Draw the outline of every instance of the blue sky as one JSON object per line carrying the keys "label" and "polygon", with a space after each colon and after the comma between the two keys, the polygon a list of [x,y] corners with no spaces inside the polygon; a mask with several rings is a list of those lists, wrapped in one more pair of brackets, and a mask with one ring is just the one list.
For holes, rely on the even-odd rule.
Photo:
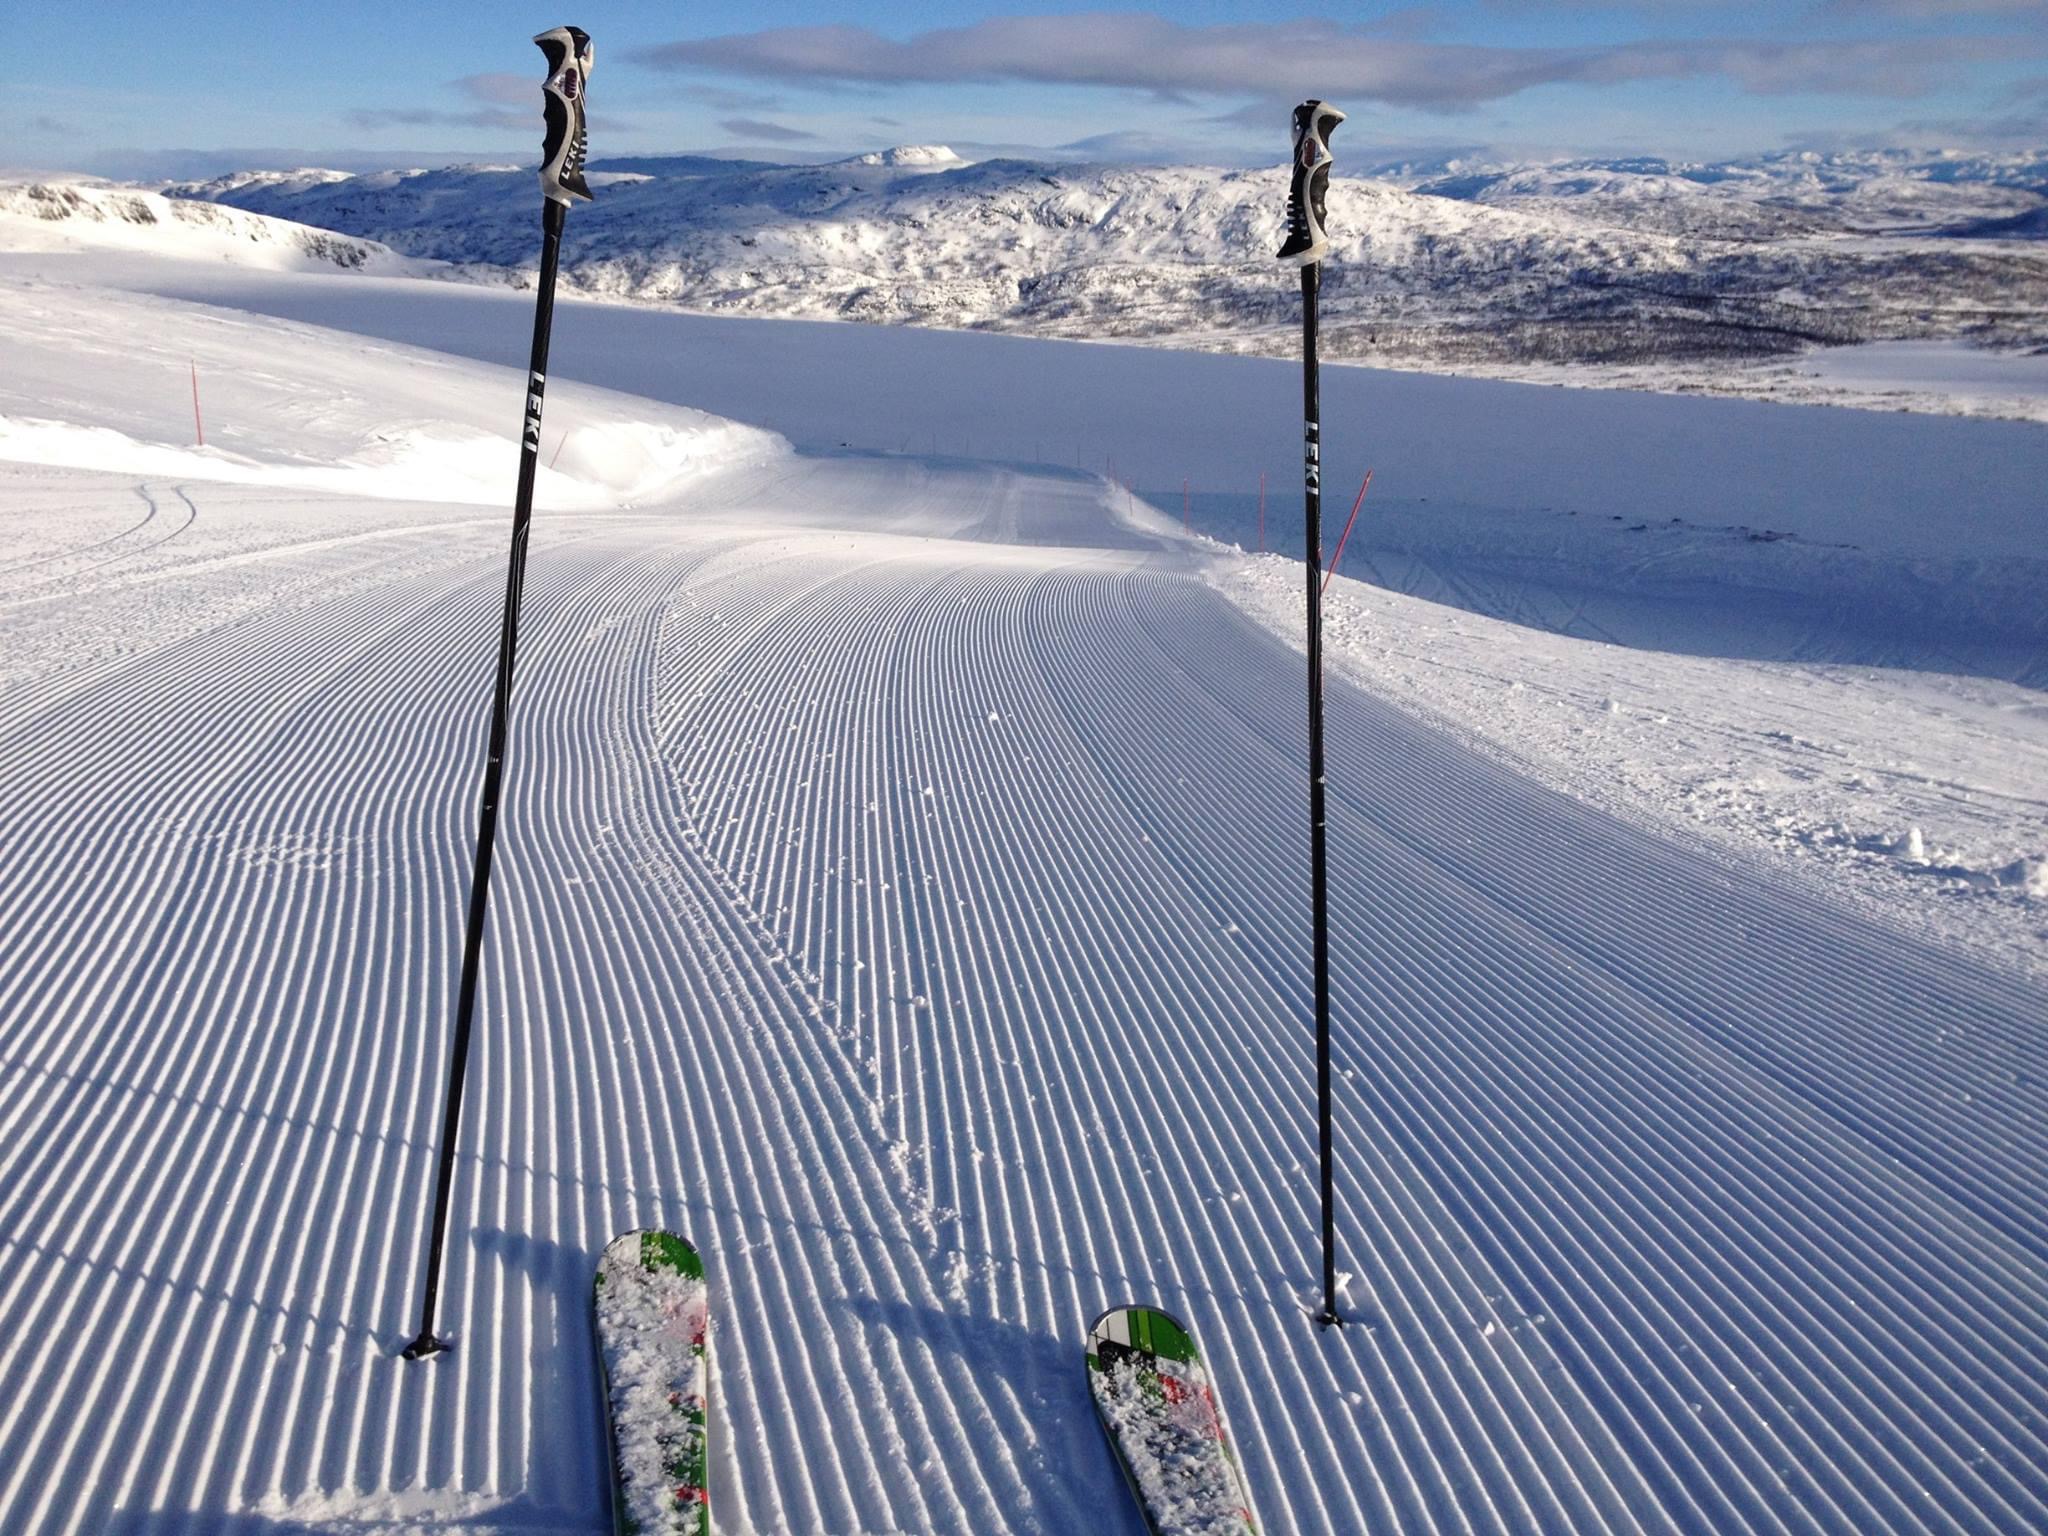
{"label": "blue sky", "polygon": [[738,7],[576,0],[576,4],[215,1],[202,5],[107,0],[80,8],[36,7],[12,19],[18,57],[35,61],[35,77],[15,84],[15,167],[174,175],[270,163],[403,164],[462,158],[533,159],[537,147],[539,55],[527,38],[565,20],[586,27],[599,47],[591,97],[594,156],[731,149],[820,157],[897,143],[949,142],[964,151],[1266,163],[1284,157],[1288,104],[1319,93],[1350,110],[1344,153],[1372,161],[1461,150],[1520,155],[1648,153],[1705,158],[1781,148],[1881,143],[2027,148],[2048,146],[2048,0],[1461,0],[1307,8],[1278,0],[1207,0],[1126,10],[1041,3],[767,3]]}

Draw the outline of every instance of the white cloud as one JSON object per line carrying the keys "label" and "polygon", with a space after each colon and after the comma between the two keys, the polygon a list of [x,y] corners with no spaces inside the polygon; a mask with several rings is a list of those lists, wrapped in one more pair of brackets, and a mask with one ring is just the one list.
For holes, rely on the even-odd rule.
{"label": "white cloud", "polygon": [[793,27],[675,42],[638,51],[638,60],[668,69],[834,87],[959,82],[1010,82],[1122,88],[1176,100],[1198,95],[1296,99],[1308,95],[1445,110],[1466,108],[1548,84],[1614,84],[1645,80],[1722,77],[1758,95],[1809,92],[1903,97],[1923,94],[1949,81],[1971,60],[2012,56],[2013,40],[1974,36],[1815,41],[1692,39],[1579,47],[1509,48],[1423,43],[1326,20],[1193,27],[1146,13],[997,18],[897,40],[856,25]]}

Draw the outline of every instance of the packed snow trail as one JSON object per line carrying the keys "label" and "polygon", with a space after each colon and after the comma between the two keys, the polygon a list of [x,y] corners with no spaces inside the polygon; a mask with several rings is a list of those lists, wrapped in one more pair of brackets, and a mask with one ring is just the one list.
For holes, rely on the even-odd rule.
{"label": "packed snow trail", "polygon": [[36,524],[0,550],[0,849],[0,1531],[604,1528],[606,1467],[586,1300],[595,1257],[615,1232],[651,1224],[689,1233],[720,1290],[714,1483],[724,1530],[1136,1531],[1074,1361],[1089,1318],[1137,1294],[1182,1315],[1200,1337],[1268,1531],[2026,1531],[2048,1520],[2048,995],[1552,794],[1345,685],[1330,688],[1341,1250],[1350,1327],[1317,1332],[1300,658],[1212,592],[1177,537],[1117,520],[1097,481],[919,461],[837,458],[729,471],[676,509],[540,515],[529,568],[508,785],[442,1308],[455,1353],[422,1365],[396,1359],[417,1298],[506,523],[450,507],[0,469]]}

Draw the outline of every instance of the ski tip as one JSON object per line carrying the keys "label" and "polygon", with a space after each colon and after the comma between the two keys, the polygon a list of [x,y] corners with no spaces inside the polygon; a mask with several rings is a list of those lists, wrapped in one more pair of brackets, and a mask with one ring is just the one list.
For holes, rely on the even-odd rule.
{"label": "ski tip", "polygon": [[705,1274],[702,1258],[689,1240],[674,1232],[656,1228],[643,1228],[624,1232],[612,1238],[603,1251],[598,1264],[598,1283],[602,1285],[606,1269],[621,1264],[634,1264],[643,1269],[672,1269],[697,1279],[703,1279]]}
{"label": "ski tip", "polygon": [[1185,1361],[1200,1359],[1192,1330],[1172,1314],[1160,1308],[1142,1304],[1125,1304],[1107,1309],[1096,1318],[1089,1331],[1090,1352],[1103,1343],[1141,1351],[1164,1359]]}
{"label": "ski tip", "polygon": [[1095,1318],[1090,1328],[1091,1333],[1099,1331],[1105,1323],[1123,1314],[1144,1314],[1163,1319],[1184,1332],[1191,1332],[1177,1317],[1161,1308],[1141,1303],[1126,1303],[1107,1308]]}

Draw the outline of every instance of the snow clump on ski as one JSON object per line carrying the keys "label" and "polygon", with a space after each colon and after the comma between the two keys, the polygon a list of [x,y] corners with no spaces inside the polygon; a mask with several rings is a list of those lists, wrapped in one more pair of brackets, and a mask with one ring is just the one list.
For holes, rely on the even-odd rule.
{"label": "snow clump on ski", "polygon": [[1097,1319],[1090,1332],[1087,1353],[1089,1381],[1096,1408],[1121,1467],[1154,1536],[1255,1536],[1257,1527],[1201,1356],[1188,1330],[1168,1314],[1145,1306],[1113,1308]]}
{"label": "snow clump on ski", "polygon": [[685,1239],[663,1231],[635,1231],[616,1237],[605,1249],[596,1275],[594,1321],[604,1377],[613,1458],[615,1526],[620,1533],[677,1533],[681,1536],[708,1536],[711,1530],[708,1479],[709,1411],[709,1293],[700,1257]]}

